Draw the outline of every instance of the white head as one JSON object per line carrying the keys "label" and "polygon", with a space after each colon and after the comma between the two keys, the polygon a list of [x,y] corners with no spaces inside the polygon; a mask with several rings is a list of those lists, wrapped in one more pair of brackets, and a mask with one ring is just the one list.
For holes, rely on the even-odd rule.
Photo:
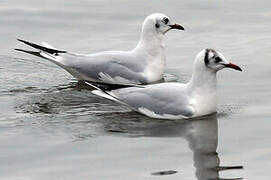
{"label": "white head", "polygon": [[169,30],[173,29],[184,30],[184,29],[181,25],[177,24],[175,24],[171,23],[171,21],[168,16],[165,15],[160,13],[155,13],[146,17],[143,23],[142,28],[142,33],[154,33],[158,35],[163,35],[169,31]]}
{"label": "white head", "polygon": [[224,68],[231,68],[240,71],[242,71],[242,69],[238,66],[232,63],[228,62],[226,58],[219,52],[212,49],[203,49],[196,57],[195,64],[196,68],[203,67],[210,71],[216,72]]}

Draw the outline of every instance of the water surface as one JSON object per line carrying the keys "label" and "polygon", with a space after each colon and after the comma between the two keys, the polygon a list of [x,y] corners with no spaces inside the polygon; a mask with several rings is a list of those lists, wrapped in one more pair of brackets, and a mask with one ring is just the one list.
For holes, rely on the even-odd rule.
{"label": "water surface", "polygon": [[[0,179],[9,179],[138,179],[195,179],[202,180],[222,178],[269,179],[270,155],[270,108],[271,86],[270,75],[271,23],[270,2],[265,0],[255,1],[235,1],[215,2],[210,0],[200,1],[184,1],[176,0],[160,2],[152,0],[147,2],[142,0],[130,2],[122,0],[113,1],[105,0],[93,1],[49,0],[44,2],[31,0],[5,0],[0,2],[1,39],[0,48],[0,161]],[[239,65],[245,70],[241,73],[230,70],[224,70],[218,73],[218,90],[219,98],[218,113],[190,121],[180,120],[176,121],[154,120],[135,113],[120,105],[93,95],[66,72],[53,64],[37,57],[27,56],[12,49],[25,47],[16,41],[16,37],[36,42],[45,41],[61,49],[74,52],[89,53],[105,50],[129,50],[135,46],[139,37],[141,24],[146,15],[154,12],[161,12],[170,16],[173,22],[180,23],[187,29],[183,32],[175,31],[169,32],[166,37],[167,51],[167,73],[176,76],[180,82],[185,82],[190,78],[193,59],[197,52],[206,47],[217,49],[231,61]]]}

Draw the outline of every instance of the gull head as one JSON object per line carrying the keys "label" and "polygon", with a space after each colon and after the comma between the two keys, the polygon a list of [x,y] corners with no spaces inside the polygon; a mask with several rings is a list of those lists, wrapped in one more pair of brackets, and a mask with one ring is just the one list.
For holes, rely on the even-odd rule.
{"label": "gull head", "polygon": [[143,33],[155,33],[159,35],[163,35],[167,33],[169,30],[174,29],[180,30],[184,30],[184,29],[181,25],[174,23],[172,23],[169,17],[163,14],[159,13],[155,13],[146,17],[143,23]]}
{"label": "gull head", "polygon": [[204,49],[197,55],[196,60],[196,64],[204,64],[204,65],[207,69],[211,71],[216,72],[222,69],[227,68],[236,69],[234,70],[242,71],[242,69],[238,66],[230,62],[219,52],[212,49]]}

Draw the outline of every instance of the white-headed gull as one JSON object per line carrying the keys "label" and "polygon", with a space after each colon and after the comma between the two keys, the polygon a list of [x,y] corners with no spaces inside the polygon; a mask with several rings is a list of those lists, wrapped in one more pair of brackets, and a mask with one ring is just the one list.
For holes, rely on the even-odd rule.
{"label": "white-headed gull", "polygon": [[160,13],[156,13],[148,16],[143,22],[140,40],[135,48],[129,51],[108,51],[85,55],[72,53],[54,48],[47,43],[43,43],[43,46],[22,40],[18,39],[20,41],[38,50],[38,52],[19,49],[14,49],[16,50],[24,52],[47,59],[58,65],[67,71],[79,80],[84,80],[94,82],[98,82],[110,84],[146,84],[161,80],[165,69],[165,46],[163,40],[163,36],[171,29],[185,30],[181,25],[171,23],[170,19],[165,15]]}
{"label": "white-headed gull", "polygon": [[240,67],[227,61],[225,57],[220,53],[212,49],[203,49],[195,58],[191,80],[185,84],[174,82],[163,83],[143,86],[141,87],[130,87],[111,90],[102,90],[99,86],[88,83],[87,84],[95,88],[92,92],[97,95],[125,104],[133,110],[153,118],[173,119],[188,118],[210,114],[216,112],[217,108],[217,87],[216,89],[217,82],[216,73],[223,68],[231,68],[237,70],[242,71]]}

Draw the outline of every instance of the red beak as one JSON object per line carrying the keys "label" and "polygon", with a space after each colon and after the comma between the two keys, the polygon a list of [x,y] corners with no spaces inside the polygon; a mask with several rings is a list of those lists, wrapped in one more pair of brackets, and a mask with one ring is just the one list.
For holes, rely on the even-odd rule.
{"label": "red beak", "polygon": [[242,69],[238,66],[234,64],[230,63],[229,64],[225,64],[223,65],[227,68],[231,68],[239,71],[242,71]]}
{"label": "red beak", "polygon": [[173,24],[175,25],[169,25],[171,28],[172,29],[184,30],[184,27],[178,24]]}

